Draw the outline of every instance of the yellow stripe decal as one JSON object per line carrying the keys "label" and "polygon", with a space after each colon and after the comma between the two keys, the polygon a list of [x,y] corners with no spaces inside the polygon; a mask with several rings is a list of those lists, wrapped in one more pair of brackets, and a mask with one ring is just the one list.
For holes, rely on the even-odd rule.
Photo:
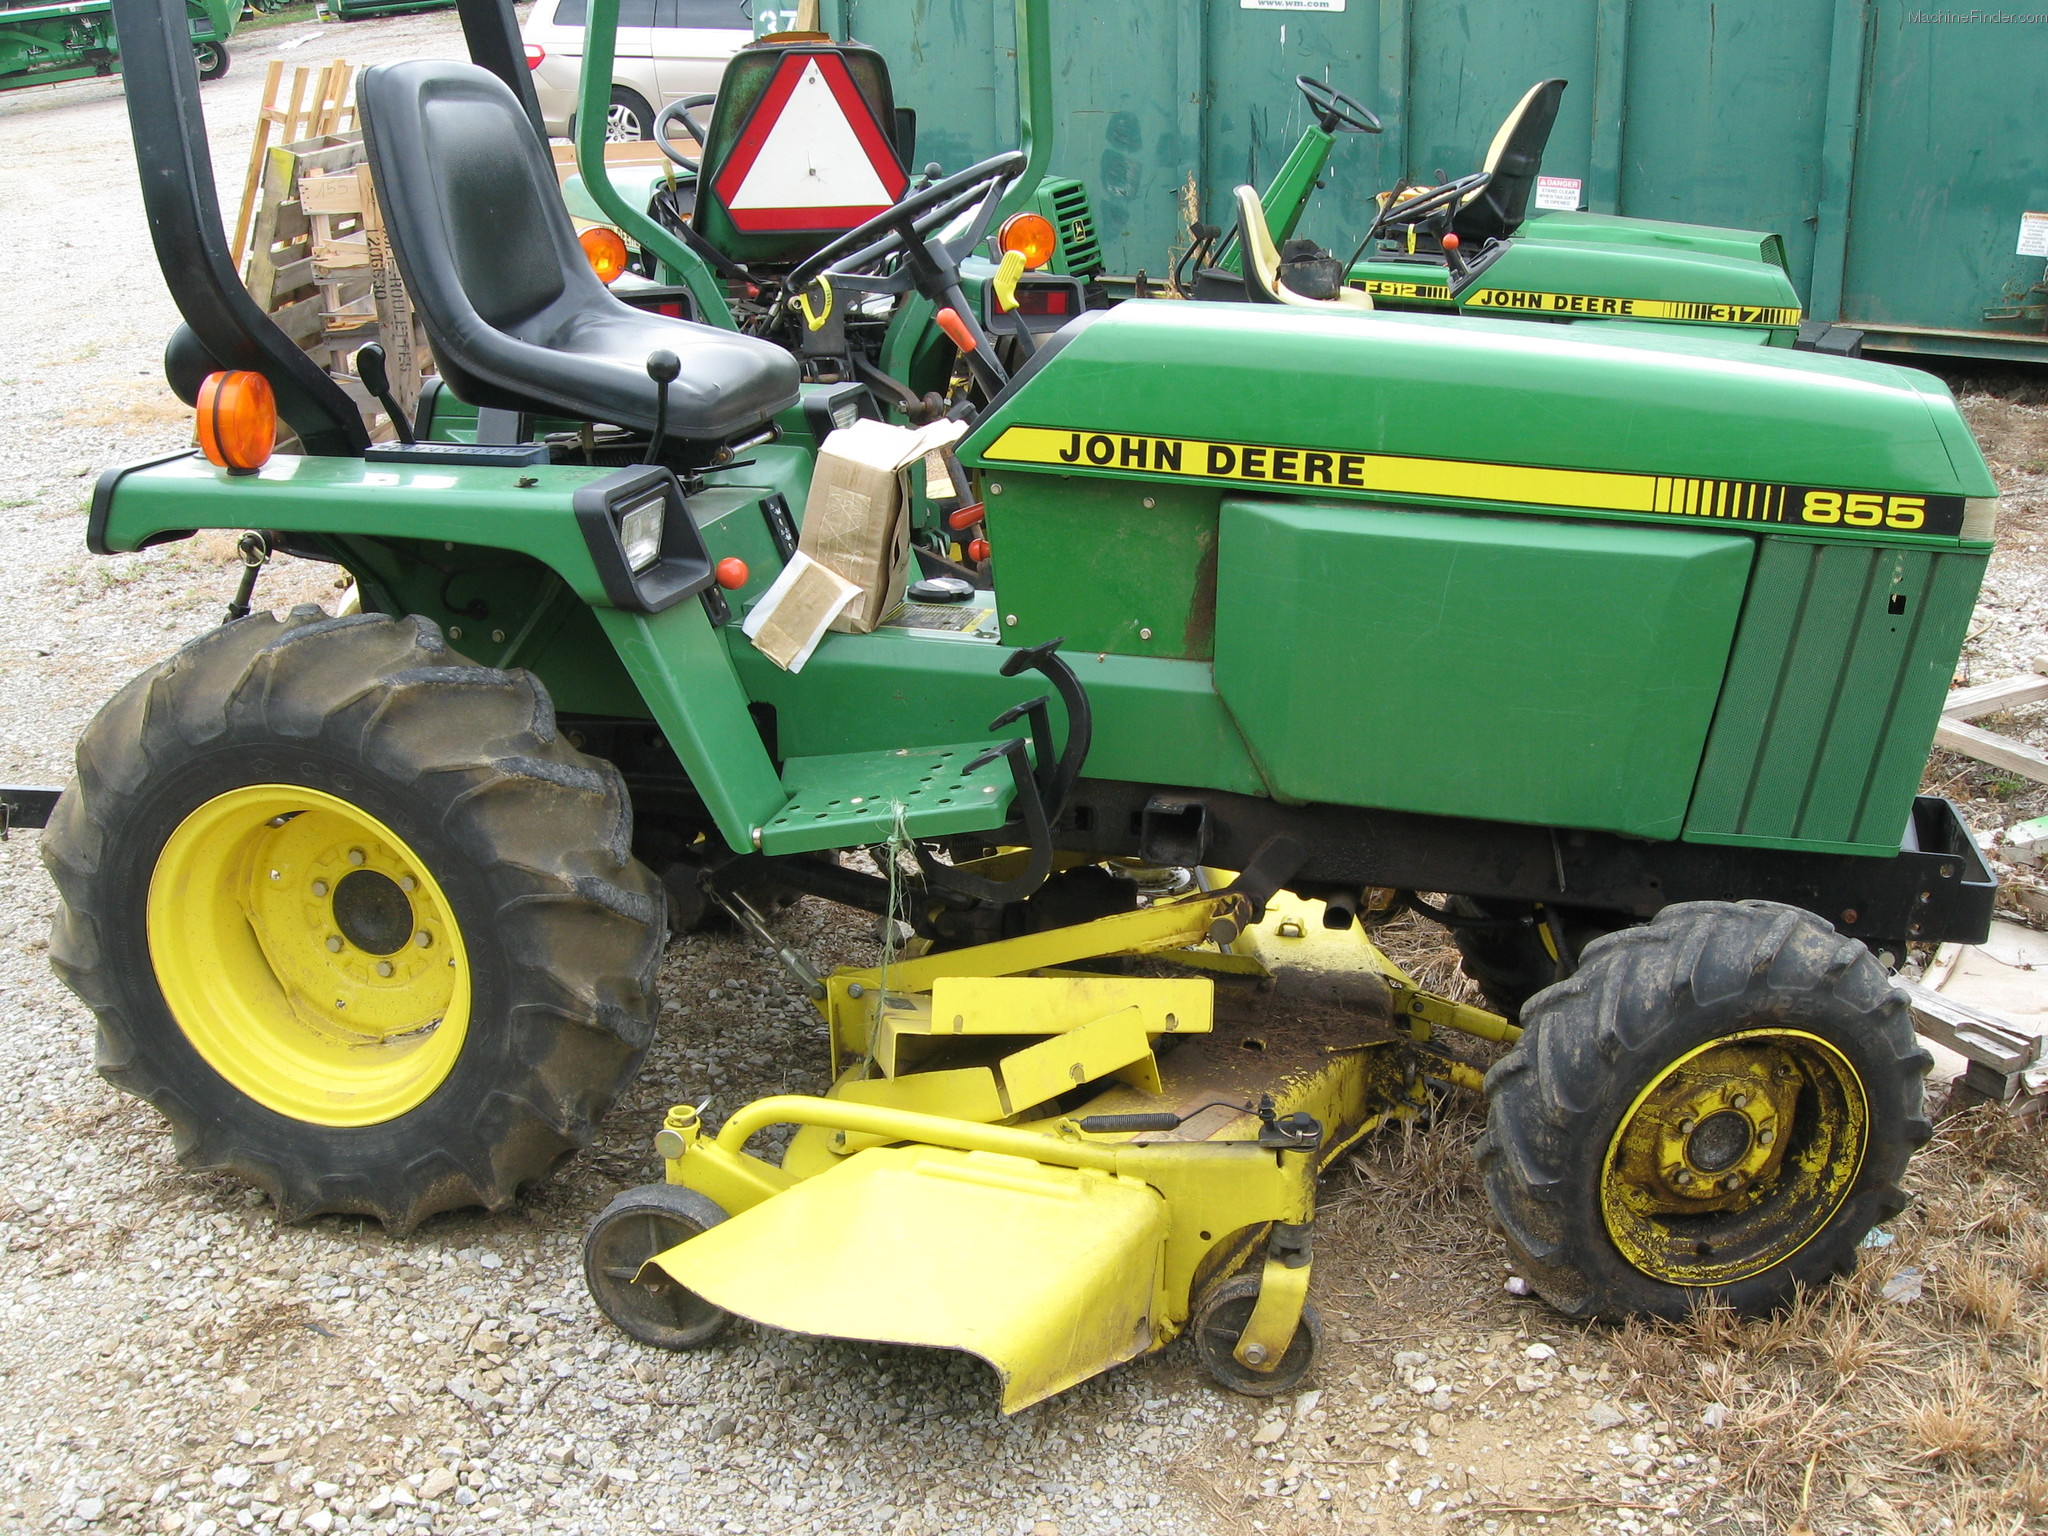
{"label": "yellow stripe decal", "polygon": [[1953,535],[1961,532],[1962,497],[1890,494],[1727,479],[1516,465],[1152,435],[1021,426],[1008,426],[981,455],[986,464],[1017,464],[1136,478],[1178,478],[1264,485],[1281,488],[1416,497],[1701,520],[1817,525],[1845,530]]}
{"label": "yellow stripe decal", "polygon": [[1460,302],[1465,309],[1584,315],[1594,317],[1684,321],[1728,325],[1794,326],[1803,318],[1799,308],[1554,293],[1541,291],[1481,288],[1464,295]]}
{"label": "yellow stripe decal", "polygon": [[1361,286],[1371,296],[1378,298],[1449,303],[1453,297],[1448,285],[1440,284],[1371,279],[1352,286]]}

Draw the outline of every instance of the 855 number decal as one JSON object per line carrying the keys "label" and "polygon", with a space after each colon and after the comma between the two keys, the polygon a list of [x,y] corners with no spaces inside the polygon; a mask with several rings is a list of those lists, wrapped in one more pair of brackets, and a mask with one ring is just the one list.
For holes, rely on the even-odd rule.
{"label": "855 number decal", "polygon": [[1807,490],[1800,509],[1800,518],[1804,523],[1862,528],[1881,527],[1903,531],[1920,531],[1927,527],[1927,497]]}

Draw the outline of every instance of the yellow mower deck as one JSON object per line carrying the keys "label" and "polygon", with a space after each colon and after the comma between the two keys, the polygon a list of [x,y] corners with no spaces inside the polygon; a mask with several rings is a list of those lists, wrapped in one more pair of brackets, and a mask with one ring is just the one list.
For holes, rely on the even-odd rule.
{"label": "yellow mower deck", "polygon": [[[1423,993],[1357,929],[1325,930],[1319,904],[1279,897],[1256,925],[1241,894],[1198,896],[1048,933],[829,976],[821,1008],[830,1024],[836,1083],[825,1097],[772,1097],[741,1108],[714,1137],[688,1105],[673,1110],[658,1140],[670,1181],[711,1200],[727,1218],[650,1258],[640,1280],[677,1284],[717,1307],[766,1325],[811,1334],[967,1350],[990,1362],[1004,1380],[1003,1408],[1012,1412],[1178,1337],[1195,1320],[1205,1364],[1240,1391],[1284,1391],[1306,1371],[1315,1323],[1304,1324],[1317,1175],[1369,1130],[1427,1104],[1425,1076],[1477,1077],[1415,1048],[1436,1021],[1496,1039],[1515,1033],[1503,1019]],[[783,1123],[798,1127],[779,1166],[743,1151],[757,1131]],[[1223,1283],[1263,1243],[1255,1295],[1245,1316],[1249,1280]],[[1107,961],[1147,974],[1102,974]]]}

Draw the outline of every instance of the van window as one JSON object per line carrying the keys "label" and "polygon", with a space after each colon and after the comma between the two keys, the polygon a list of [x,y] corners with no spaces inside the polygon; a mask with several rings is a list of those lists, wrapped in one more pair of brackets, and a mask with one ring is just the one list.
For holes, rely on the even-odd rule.
{"label": "van window", "polygon": [[702,29],[752,31],[751,0],[659,0],[654,26]]}
{"label": "van window", "polygon": [[[654,26],[658,0],[620,0],[618,24],[620,28]],[[559,0],[553,16],[553,24],[565,27],[582,27],[586,24],[587,0]]]}

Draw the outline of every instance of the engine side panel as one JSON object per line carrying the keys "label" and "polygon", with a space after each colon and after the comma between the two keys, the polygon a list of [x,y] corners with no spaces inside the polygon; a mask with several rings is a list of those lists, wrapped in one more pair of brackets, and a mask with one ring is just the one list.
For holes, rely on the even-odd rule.
{"label": "engine side panel", "polygon": [[1279,797],[1674,838],[1681,829],[1739,616],[1754,543],[1749,539],[1685,530],[1400,510],[1366,504],[1226,497],[1221,513],[1215,681]]}

